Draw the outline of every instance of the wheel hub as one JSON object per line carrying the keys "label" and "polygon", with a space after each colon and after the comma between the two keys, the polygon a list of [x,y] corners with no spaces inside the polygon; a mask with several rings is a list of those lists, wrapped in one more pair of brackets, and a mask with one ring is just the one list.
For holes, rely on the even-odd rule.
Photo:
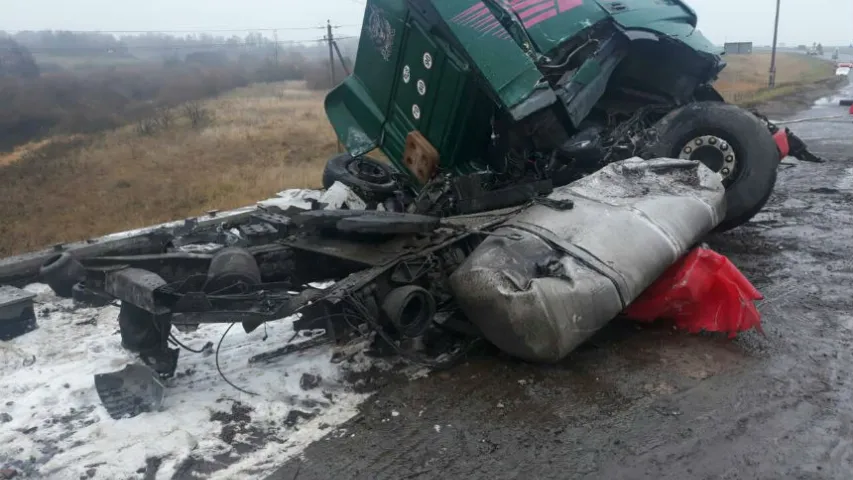
{"label": "wheel hub", "polygon": [[359,179],[373,183],[378,184],[384,183],[388,181],[386,172],[378,166],[366,161],[360,159],[356,159],[348,165],[348,170]]}
{"label": "wheel hub", "polygon": [[729,180],[732,176],[737,166],[737,159],[736,154],[730,144],[722,138],[712,135],[703,135],[695,138],[686,143],[680,150],[679,159],[699,160],[713,171],[719,174],[723,181]]}

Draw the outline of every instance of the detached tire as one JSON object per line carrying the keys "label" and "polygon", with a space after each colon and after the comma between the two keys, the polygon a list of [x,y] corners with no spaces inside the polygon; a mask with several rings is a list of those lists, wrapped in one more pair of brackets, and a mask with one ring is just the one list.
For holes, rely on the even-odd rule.
{"label": "detached tire", "polygon": [[394,178],[394,170],[390,165],[366,156],[352,157],[348,152],[332,157],[326,164],[322,178],[323,187],[328,189],[337,181],[351,188],[366,200],[374,200],[381,201],[391,196],[399,188]]}
{"label": "detached tire", "polygon": [[774,189],[779,161],[779,153],[775,142],[767,129],[754,115],[736,106],[720,102],[709,101],[693,103],[672,111],[656,124],[658,140],[649,152],[658,157],[682,158],[699,160],[714,171],[721,174],[726,191],[726,217],[715,231],[726,231],[746,223],[764,207]]}
{"label": "detached tire", "polygon": [[39,273],[41,280],[49,286],[57,296],[64,298],[72,298],[73,287],[79,282],[85,279],[86,272],[83,266],[72,256],[68,252],[51,256],[40,268]]}

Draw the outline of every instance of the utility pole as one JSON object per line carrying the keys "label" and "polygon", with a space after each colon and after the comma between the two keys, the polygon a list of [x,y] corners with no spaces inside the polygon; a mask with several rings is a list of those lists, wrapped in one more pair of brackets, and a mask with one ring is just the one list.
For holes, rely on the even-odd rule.
{"label": "utility pole", "polygon": [[[334,61],[334,42],[333,31],[332,26],[329,19],[327,19],[327,37],[329,53],[330,88],[330,89],[335,87],[336,83]],[[341,145],[340,140],[337,140],[336,145],[337,152],[341,152]]]}
{"label": "utility pole", "polygon": [[278,49],[279,43],[278,41],[277,30],[273,30],[274,40],[274,53],[275,63],[277,67],[279,63],[279,54]]}
{"label": "utility pole", "polygon": [[781,0],[776,0],[776,8],[774,29],[772,49],[768,86],[771,88],[775,88],[776,78],[776,56],[778,33],[780,6]]}
{"label": "utility pole", "polygon": [[329,53],[330,82],[330,88],[334,87],[336,83],[334,61],[334,42],[332,26],[329,19],[327,22],[327,37]]}

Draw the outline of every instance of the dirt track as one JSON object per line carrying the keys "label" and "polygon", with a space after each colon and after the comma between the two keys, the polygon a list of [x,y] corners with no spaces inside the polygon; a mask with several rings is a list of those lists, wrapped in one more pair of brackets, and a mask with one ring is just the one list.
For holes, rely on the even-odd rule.
{"label": "dirt track", "polygon": [[[853,230],[853,183],[852,122],[842,123],[801,123],[792,126],[827,163],[782,166],[776,191],[765,211],[747,226],[708,240],[712,247],[728,256],[767,297],[761,306],[765,335],[750,332],[733,341],[714,336],[694,336],[676,333],[663,326],[648,328],[616,322],[558,366],[529,365],[499,356],[481,357],[453,370],[412,382],[391,380],[363,408],[360,417],[305,450],[303,458],[287,462],[271,479],[416,478],[595,478],[851,479],[853,470],[853,266],[850,253]],[[797,117],[845,113],[836,107],[817,107]]]}

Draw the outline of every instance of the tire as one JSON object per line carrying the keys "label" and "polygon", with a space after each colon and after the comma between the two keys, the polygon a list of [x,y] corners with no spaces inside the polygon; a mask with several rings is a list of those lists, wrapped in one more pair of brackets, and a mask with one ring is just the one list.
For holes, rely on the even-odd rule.
{"label": "tire", "polygon": [[161,334],[158,328],[159,324],[164,323],[157,320],[153,314],[126,302],[121,302],[120,311],[118,317],[122,347],[132,352],[138,353],[154,349],[160,346],[161,340]]}
{"label": "tire", "polygon": [[[778,165],[780,160],[777,146],[766,127],[752,113],[733,105],[714,101],[693,103],[674,110],[661,119],[655,126],[658,138],[648,151],[655,157],[684,158],[698,159],[715,171],[727,173],[728,177],[724,180],[726,207],[726,217],[714,231],[720,232],[733,229],[747,222],[761,210],[768,200],[775,186]],[[729,156],[719,148],[708,148],[711,144],[730,148],[734,152],[733,163],[727,164]],[[695,141],[704,139],[707,145],[694,149]],[[698,154],[703,147],[707,153]],[[719,161],[713,155],[720,155]],[[688,147],[693,153],[687,154]],[[735,166],[727,170],[727,165]]]}
{"label": "tire", "polygon": [[398,187],[394,177],[395,172],[391,165],[379,161],[367,156],[353,157],[346,152],[332,157],[326,164],[322,178],[323,188],[328,189],[337,181],[351,188],[365,200],[371,200],[382,201],[392,196]]}
{"label": "tire", "polygon": [[86,272],[83,266],[73,257],[69,253],[65,252],[51,257],[40,267],[39,274],[42,281],[51,287],[57,296],[64,298],[72,298],[72,293],[74,285],[85,279]]}

